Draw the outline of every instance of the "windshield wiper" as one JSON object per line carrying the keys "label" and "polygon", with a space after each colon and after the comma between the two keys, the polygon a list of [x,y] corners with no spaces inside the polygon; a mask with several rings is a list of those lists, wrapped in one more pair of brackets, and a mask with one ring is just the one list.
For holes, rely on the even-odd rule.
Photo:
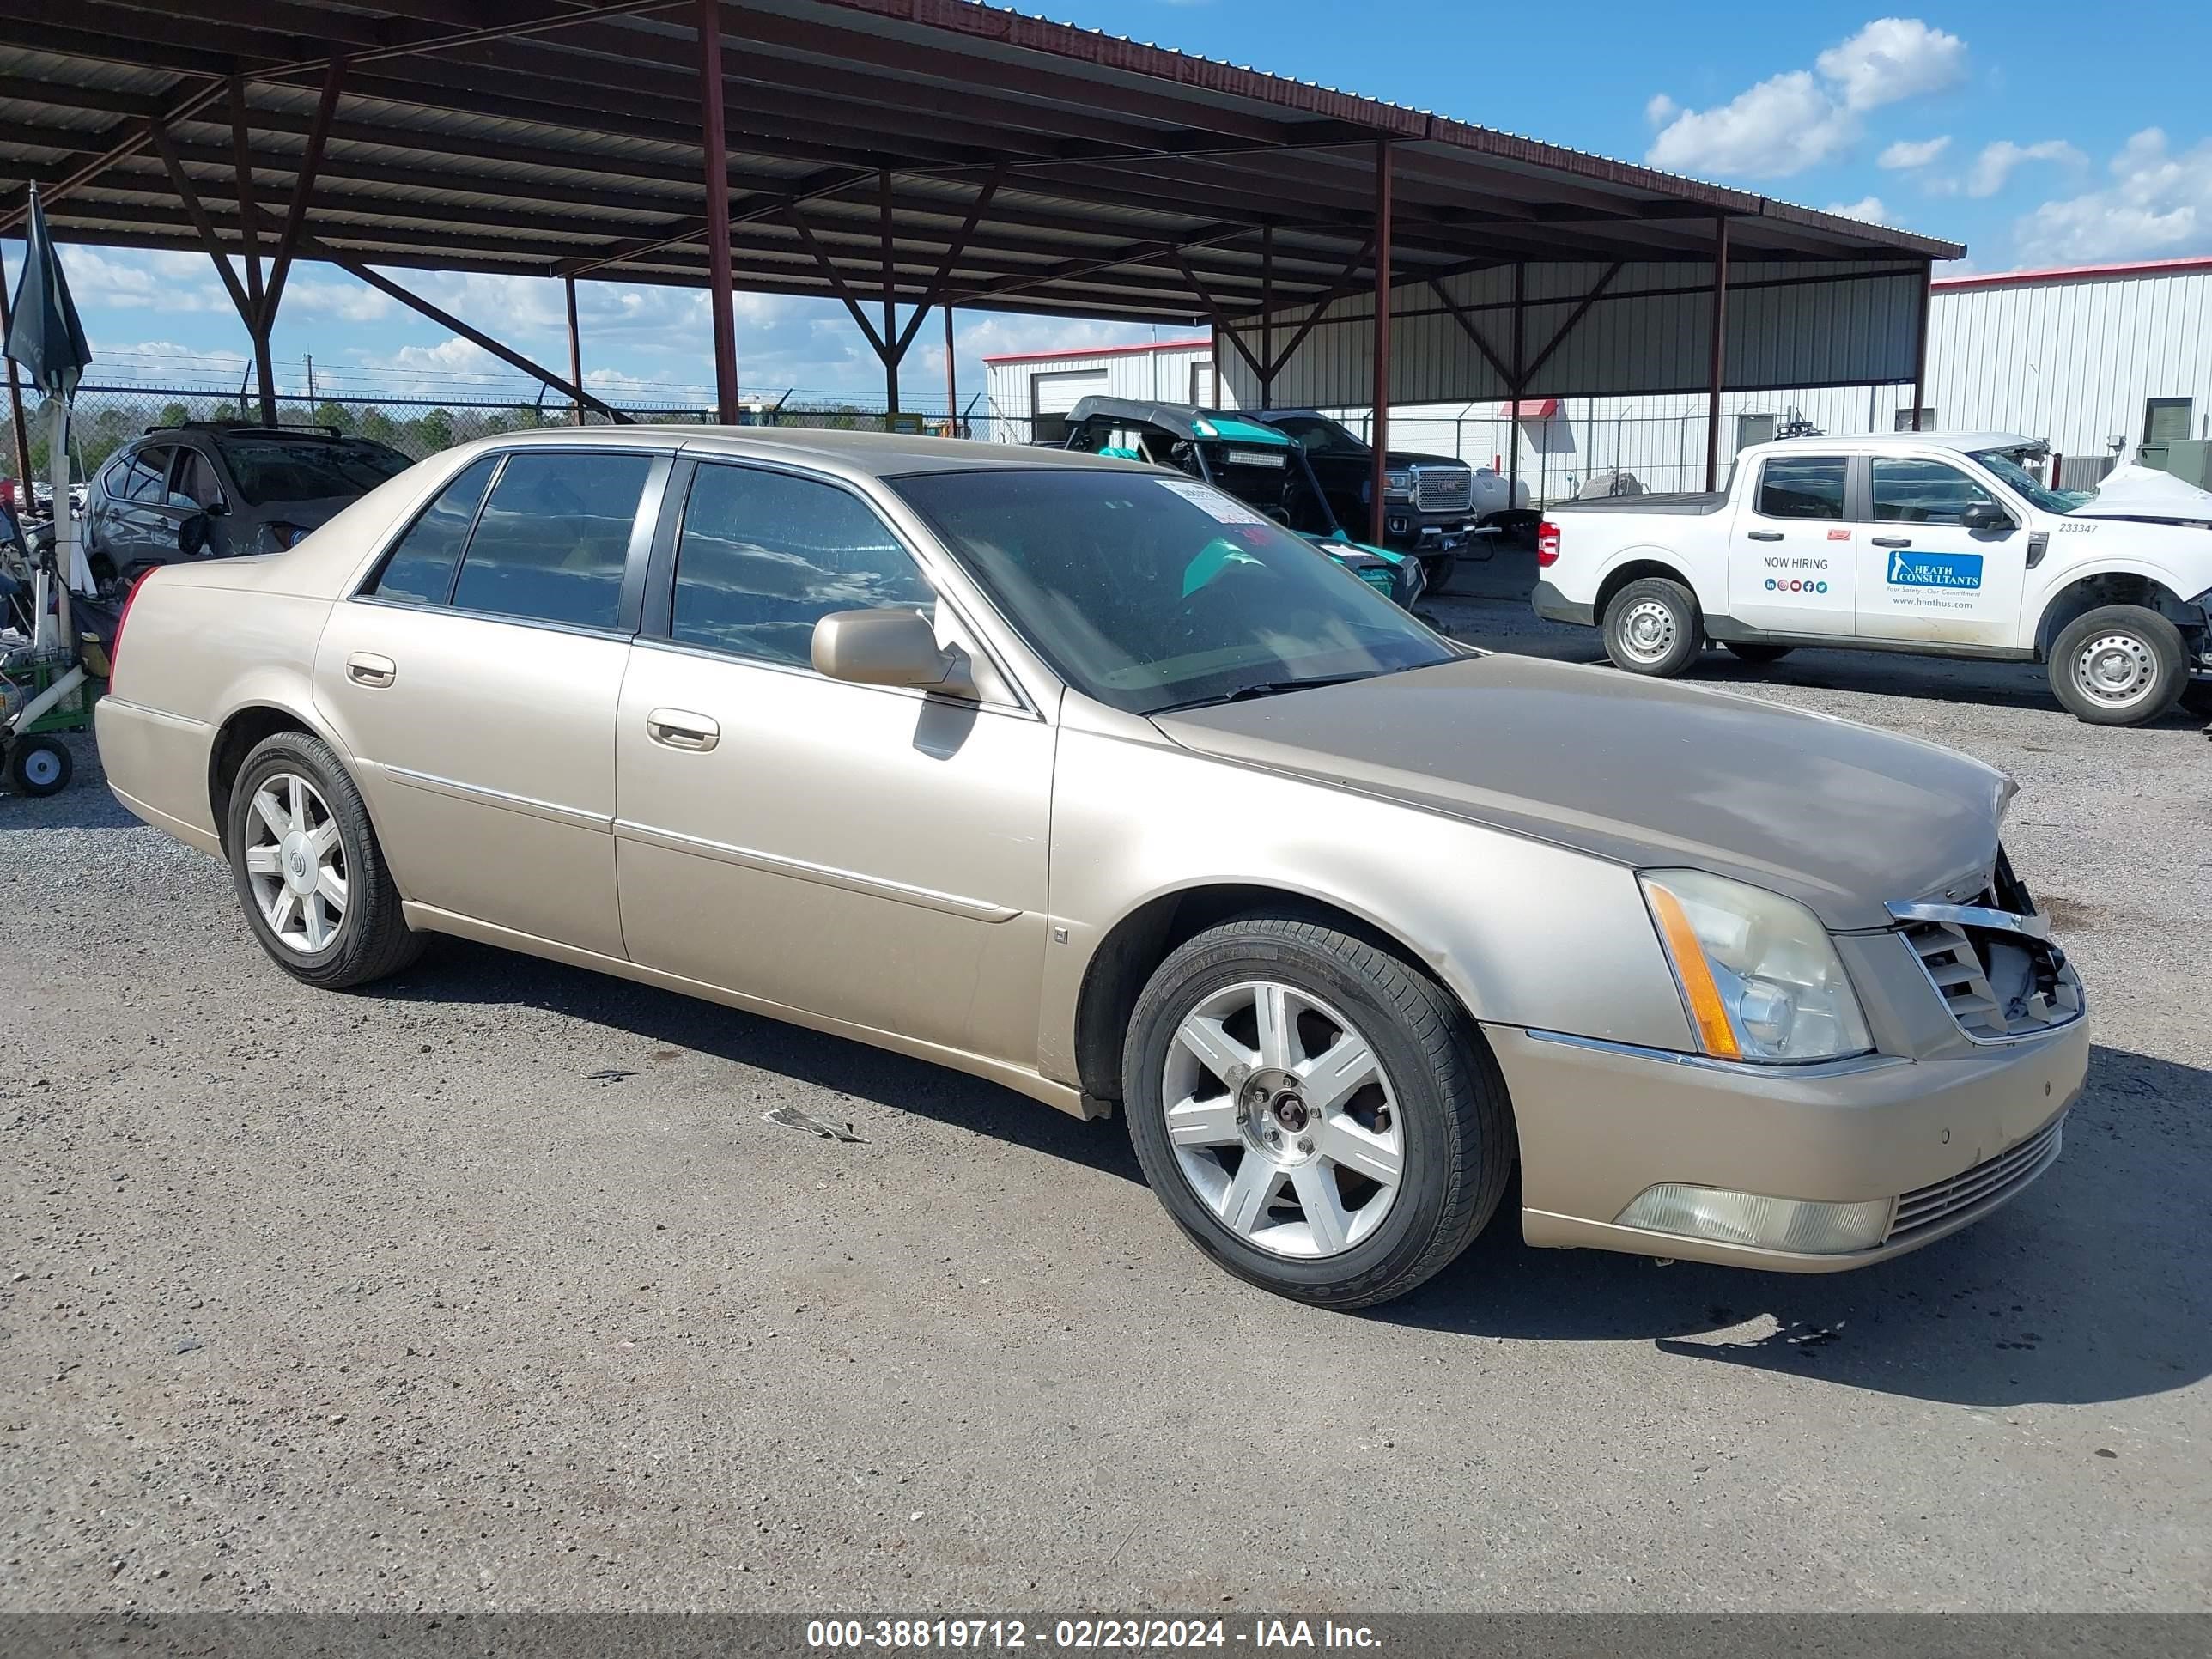
{"label": "windshield wiper", "polygon": [[1227,691],[1175,703],[1149,711],[1153,714],[1176,712],[1196,708],[1244,701],[1306,689],[1344,684],[1375,677],[1374,671],[1358,672],[1249,683]]}

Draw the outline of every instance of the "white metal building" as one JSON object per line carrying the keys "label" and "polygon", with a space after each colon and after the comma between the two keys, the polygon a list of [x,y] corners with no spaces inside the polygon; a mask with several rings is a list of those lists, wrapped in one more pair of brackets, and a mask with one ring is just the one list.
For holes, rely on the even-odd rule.
{"label": "white metal building", "polygon": [[[1930,300],[1925,427],[2014,430],[2048,441],[2064,459],[2067,484],[2093,483],[2118,453],[2172,438],[2212,436],[2212,258],[1938,278]],[[1391,413],[1391,447],[1443,453],[1522,471],[1539,500],[1571,495],[1588,476],[1617,470],[1634,473],[1648,489],[1699,489],[1705,471],[1706,398],[1702,392],[1590,398],[1533,397],[1509,403],[1399,404]],[[1010,442],[1058,434],[1050,418],[1091,393],[1236,405],[1238,363],[1225,357],[1217,380],[1214,339],[1197,337],[1115,349],[988,359],[994,434]],[[1910,386],[1886,385],[1725,391],[1722,395],[1721,462],[1797,419],[1836,434],[1891,430],[1911,425]],[[1300,394],[1287,374],[1274,389],[1279,404],[1295,405]],[[1401,386],[1423,378],[1396,350]],[[1335,411],[1358,430],[1365,410]]]}

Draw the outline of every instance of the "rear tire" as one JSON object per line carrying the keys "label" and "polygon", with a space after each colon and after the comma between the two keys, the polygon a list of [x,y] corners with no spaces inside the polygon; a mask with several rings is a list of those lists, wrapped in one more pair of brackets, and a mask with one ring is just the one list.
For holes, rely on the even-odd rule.
{"label": "rear tire", "polygon": [[400,911],[401,902],[357,789],[336,755],[316,737],[290,730],[274,734],[251,750],[233,784],[226,841],[236,890],[254,937],[271,959],[301,982],[325,989],[345,989],[389,975],[415,961],[427,941],[408,927]]}
{"label": "rear tire", "polygon": [[1688,671],[1703,645],[1702,615],[1694,594],[1683,584],[1668,578],[1642,578],[1626,585],[1607,605],[1602,624],[1606,653],[1624,672],[1661,678],[1674,678]]}
{"label": "rear tire", "polygon": [[1496,1212],[1514,1158],[1510,1110],[1504,1083],[1473,1023],[1448,993],[1392,954],[1317,921],[1261,915],[1225,922],[1193,938],[1163,962],[1139,1000],[1124,1042],[1124,1103],[1134,1148],[1155,1194],[1195,1245],[1228,1271],[1275,1294],[1335,1310],[1370,1306],[1405,1294],[1455,1260]]}
{"label": "rear tire", "polygon": [[1749,665],[1767,665],[1788,657],[1794,647],[1790,646],[1747,642],[1723,642],[1726,650],[1739,659]]}
{"label": "rear tire", "polygon": [[2083,722],[2112,726],[2137,726],[2162,715],[2183,693],[2189,678],[2188,656],[2179,629],[2168,618],[2146,607],[2118,604],[2091,610],[2061,629],[2051,649],[2047,668],[2053,690],[2063,705]]}

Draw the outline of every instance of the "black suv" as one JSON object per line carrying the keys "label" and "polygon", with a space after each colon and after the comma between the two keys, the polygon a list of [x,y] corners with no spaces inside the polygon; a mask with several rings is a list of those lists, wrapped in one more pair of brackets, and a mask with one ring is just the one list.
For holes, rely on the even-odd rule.
{"label": "black suv", "polygon": [[265,427],[221,422],[154,428],[122,446],[90,482],[83,517],[87,555],[97,581],[128,581],[143,568],[182,559],[273,552],[288,548],[344,507],[414,464],[396,448],[325,428]]}

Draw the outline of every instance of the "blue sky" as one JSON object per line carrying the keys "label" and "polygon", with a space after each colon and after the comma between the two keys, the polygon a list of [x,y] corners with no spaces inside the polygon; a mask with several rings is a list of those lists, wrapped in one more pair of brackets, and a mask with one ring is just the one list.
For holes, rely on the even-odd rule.
{"label": "blue sky", "polygon": [[[1646,0],[1583,0],[1571,7],[1477,7],[1460,0],[1052,0],[1052,16],[1537,137],[1964,241],[1972,270],[2212,253],[2212,117],[2203,89],[2212,49],[2212,6],[2122,12],[2041,1],[1899,9],[1814,0],[1786,4],[1652,7]],[[237,383],[245,336],[204,258],[69,247],[64,253],[100,363],[90,378],[182,385]],[[280,380],[299,387],[312,355],[319,388],[459,397],[471,384],[507,396],[514,372],[337,271],[303,264],[289,284],[275,343]],[[712,380],[704,295],[588,282],[580,285],[587,377],[604,396],[635,399]],[[747,386],[880,392],[880,370],[833,302],[739,295],[740,373]],[[550,282],[405,273],[401,279],[443,306],[556,368],[566,360],[560,291]],[[980,357],[991,352],[1145,339],[1148,328],[963,313],[957,342],[963,399],[982,386]],[[941,331],[933,319],[907,362],[910,404],[935,408],[943,386]],[[10,276],[20,273],[21,244],[7,245]]]}

